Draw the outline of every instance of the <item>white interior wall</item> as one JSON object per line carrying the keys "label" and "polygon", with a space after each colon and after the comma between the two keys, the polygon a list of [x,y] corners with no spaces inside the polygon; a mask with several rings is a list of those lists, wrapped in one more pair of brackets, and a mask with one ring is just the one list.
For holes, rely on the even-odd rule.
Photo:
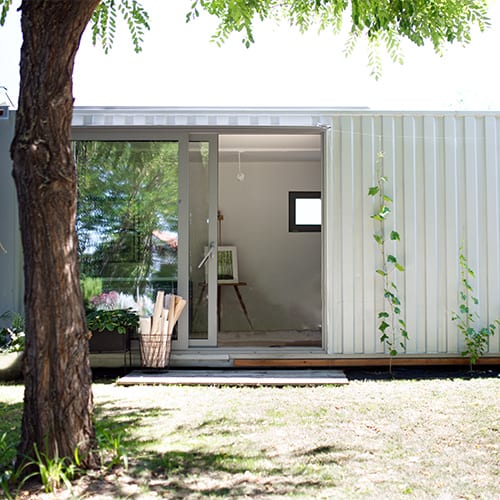
{"label": "white interior wall", "polygon": [[[243,153],[241,157],[241,169],[245,176],[243,181],[237,181],[238,165],[237,154],[219,162],[219,209],[224,217],[222,224],[222,244],[237,246],[240,281],[248,282],[248,286],[240,288],[250,316],[256,330],[318,329],[321,324],[321,233],[288,233],[288,191],[321,191],[321,162],[262,159],[248,161]],[[231,287],[224,287],[222,301],[223,307],[222,330],[246,330],[250,328],[246,321]]]}

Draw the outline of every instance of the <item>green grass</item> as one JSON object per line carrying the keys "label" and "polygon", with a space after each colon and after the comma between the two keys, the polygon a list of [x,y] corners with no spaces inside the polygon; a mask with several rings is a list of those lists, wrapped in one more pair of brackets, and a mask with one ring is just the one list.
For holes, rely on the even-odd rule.
{"label": "green grass", "polygon": [[[99,494],[99,498],[148,498],[155,495],[165,498],[428,498],[500,498],[499,478],[500,466],[500,380],[495,377],[469,380],[382,381],[352,382],[347,386],[265,388],[197,387],[120,387],[107,384],[94,384],[96,416],[110,443],[113,436],[120,436],[113,446],[128,457],[128,469],[121,465],[99,471],[76,482],[73,489],[81,499]],[[0,409],[7,417],[0,420],[0,435],[7,430],[10,443],[18,439],[23,391],[22,386],[0,386]]]}

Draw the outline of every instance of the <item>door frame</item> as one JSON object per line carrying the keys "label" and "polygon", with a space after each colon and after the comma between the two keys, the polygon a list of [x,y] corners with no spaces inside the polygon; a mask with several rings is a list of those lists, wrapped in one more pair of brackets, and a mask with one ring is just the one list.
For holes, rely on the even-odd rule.
{"label": "door frame", "polygon": [[[182,139],[179,145],[179,235],[178,278],[179,294],[188,298],[193,292],[189,287],[190,275],[190,266],[197,266],[199,262],[190,262],[190,243],[189,239],[190,217],[190,196],[189,173],[190,168],[189,151],[190,144],[194,142],[205,142],[209,144],[208,165],[208,225],[208,236],[207,247],[213,246],[213,252],[206,262],[207,270],[208,316],[207,328],[208,326],[207,339],[190,339],[189,313],[182,315],[178,328],[178,339],[173,341],[172,349],[186,349],[192,347],[217,347],[218,326],[217,321],[217,261],[218,229],[217,221],[218,201],[218,133],[188,132]],[[192,298],[188,307],[192,307]]]}
{"label": "door frame", "polygon": [[[323,205],[322,258],[323,277],[321,286],[323,327],[322,332],[322,350],[328,354],[334,353],[337,341],[331,337],[330,330],[335,312],[333,308],[324,306],[334,294],[333,281],[324,275],[324,271],[332,266],[331,252],[335,244],[333,233],[327,230],[332,218],[327,215],[334,209],[332,197],[325,196],[325,191],[329,192],[335,183],[333,168],[325,168],[333,163],[333,123],[328,123],[316,128],[307,125],[301,126],[272,126],[268,127],[252,126],[210,127],[162,127],[138,125],[134,126],[77,125],[72,127],[72,140],[117,141],[170,141],[177,142],[179,146],[178,158],[179,206],[178,218],[179,229],[189,227],[189,193],[187,188],[189,176],[189,139],[215,138],[217,146],[209,151],[214,157],[210,162],[215,164],[218,172],[218,137],[223,134],[302,134],[319,133],[322,137],[322,181]],[[181,315],[178,324],[178,338],[172,342],[172,350],[183,351],[199,347],[217,347],[212,337],[209,341],[189,340],[189,310],[191,306],[189,299],[190,295],[188,270],[189,266],[189,231],[179,231],[178,280],[178,294],[188,299],[187,311]],[[215,297],[212,323],[217,321],[217,281],[213,280],[211,295]],[[216,175],[211,189],[217,191],[218,183]],[[217,325],[211,329],[217,334]],[[216,260],[214,264],[216,274]],[[215,222],[217,217],[215,211]]]}

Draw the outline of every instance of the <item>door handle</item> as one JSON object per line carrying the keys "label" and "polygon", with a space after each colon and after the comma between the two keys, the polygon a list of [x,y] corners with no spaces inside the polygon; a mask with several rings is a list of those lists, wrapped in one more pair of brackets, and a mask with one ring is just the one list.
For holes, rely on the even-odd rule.
{"label": "door handle", "polygon": [[202,259],[198,265],[198,269],[202,268],[205,264],[209,257],[214,253],[215,249],[215,244],[216,243],[212,242],[209,249]]}

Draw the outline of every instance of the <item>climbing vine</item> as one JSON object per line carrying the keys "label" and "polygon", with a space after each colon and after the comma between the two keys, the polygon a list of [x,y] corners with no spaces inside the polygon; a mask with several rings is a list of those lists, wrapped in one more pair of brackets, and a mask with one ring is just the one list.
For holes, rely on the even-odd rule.
{"label": "climbing vine", "polygon": [[376,269],[376,274],[381,277],[383,283],[384,309],[378,313],[380,340],[385,346],[390,357],[389,369],[392,373],[392,359],[399,353],[399,349],[405,351],[408,338],[407,327],[402,315],[401,302],[397,285],[393,277],[395,272],[404,272],[405,268],[399,261],[395,255],[389,252],[388,246],[400,241],[400,235],[396,230],[387,228],[387,219],[391,213],[391,208],[393,201],[385,192],[385,185],[388,180],[383,174],[383,154],[381,151],[377,156],[376,166],[377,184],[369,188],[368,195],[376,200],[374,212],[371,217],[375,224],[375,229],[373,236],[380,253],[382,265]]}
{"label": "climbing vine", "polygon": [[476,310],[479,304],[479,300],[475,295],[469,279],[475,277],[475,273],[470,267],[462,246],[459,251],[460,279],[460,289],[459,294],[460,300],[458,312],[453,312],[451,320],[455,321],[464,338],[465,344],[465,349],[461,354],[465,357],[469,357],[469,367],[471,371],[476,362],[486,351],[488,347],[489,337],[494,335],[497,326],[500,325],[500,320],[496,319],[487,326],[479,329],[474,326],[479,319],[479,315]]}

